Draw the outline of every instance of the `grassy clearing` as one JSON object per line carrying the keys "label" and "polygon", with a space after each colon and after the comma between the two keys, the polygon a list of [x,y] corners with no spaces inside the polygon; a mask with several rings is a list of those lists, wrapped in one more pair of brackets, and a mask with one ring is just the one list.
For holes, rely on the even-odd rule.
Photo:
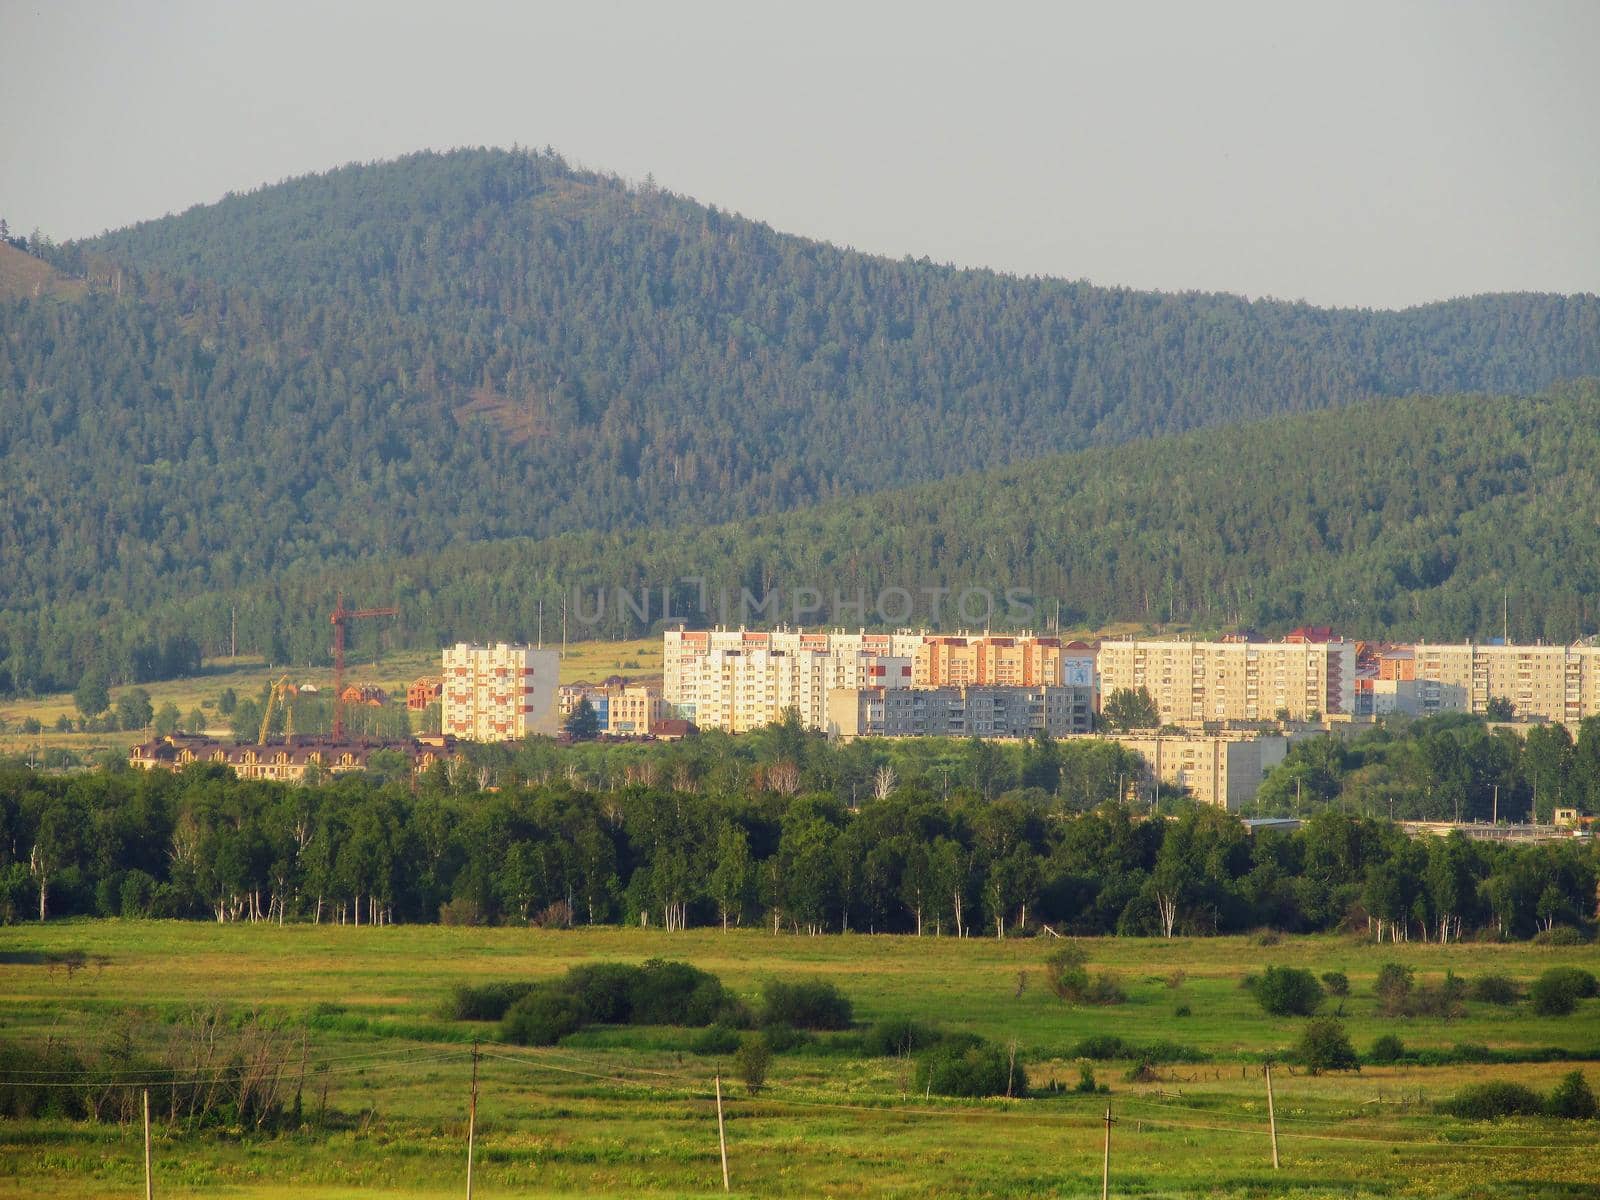
{"label": "grassy clearing", "polygon": [[[159,1016],[214,999],[298,1018],[323,1005],[312,1036],[342,1128],[260,1140],[168,1134],[157,1141],[161,1195],[441,1195],[460,1191],[470,1037],[492,1038],[492,1027],[442,1021],[435,1012],[455,982],[552,977],[583,961],[671,956],[696,963],[752,999],[764,978],[823,975],[854,998],[859,1021],[904,1013],[1023,1046],[1040,1099],[962,1103],[906,1094],[908,1065],[817,1046],[775,1059],[768,1092],[752,1100],[726,1080],[734,1190],[747,1195],[796,1196],[1089,1194],[1098,1185],[1102,1098],[1048,1090],[1078,1081],[1073,1045],[1090,1034],[1177,1041],[1203,1051],[1212,1061],[1163,1067],[1156,1082],[1125,1084],[1126,1062],[1095,1064],[1116,1113],[1114,1178],[1120,1194],[1361,1196],[1593,1196],[1592,1129],[1536,1119],[1481,1125],[1436,1116],[1431,1104],[1467,1082],[1503,1077],[1547,1090],[1571,1064],[1367,1068],[1359,1074],[1316,1077],[1275,1071],[1285,1170],[1271,1173],[1258,1056],[1292,1043],[1301,1022],[1265,1016],[1238,979],[1273,962],[1348,973],[1345,1021],[1358,1048],[1391,1031],[1415,1048],[1477,1042],[1505,1051],[1550,1046],[1580,1052],[1600,1044],[1600,1000],[1563,1019],[1472,1003],[1460,1020],[1381,1018],[1370,990],[1379,964],[1398,959],[1426,975],[1501,973],[1526,981],[1556,963],[1595,964],[1593,950],[1494,945],[1370,947],[1331,937],[1291,938],[1265,948],[1248,939],[1087,942],[1093,968],[1118,973],[1130,1002],[1103,1010],[1066,1008],[1047,992],[1039,966],[1049,942],[870,937],[780,938],[761,932],[585,930],[209,926],[197,923],[86,921],[4,929],[0,949],[0,1036],[90,1034],[130,1008]],[[709,1079],[730,1063],[689,1053],[692,1030],[633,1028],[592,1030],[549,1052],[489,1045],[483,1062],[477,1188],[483,1195],[708,1195],[720,1190]],[[125,1196],[139,1186],[137,1130],[41,1122],[0,1124],[0,1195]],[[45,959],[80,949],[92,965],[70,973]]]}

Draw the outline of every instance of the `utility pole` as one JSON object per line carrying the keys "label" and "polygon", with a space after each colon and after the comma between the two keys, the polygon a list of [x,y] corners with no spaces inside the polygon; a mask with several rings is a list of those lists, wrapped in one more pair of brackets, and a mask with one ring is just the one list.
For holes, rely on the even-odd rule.
{"label": "utility pole", "polygon": [[153,1183],[150,1120],[150,1106],[149,1091],[147,1087],[143,1092],[143,1125],[144,1147],[145,1187],[146,1200],[153,1200]]}
{"label": "utility pole", "polygon": [[478,1043],[474,1041],[472,1051],[472,1065],[471,1088],[469,1107],[469,1117],[466,1189],[467,1200],[471,1200],[473,1189],[473,1171],[475,1136],[475,1124],[478,1090],[477,1083],[479,1052]]}
{"label": "utility pole", "polygon": [[1270,1060],[1265,1065],[1265,1074],[1269,1114],[1269,1122],[1271,1141],[1273,1170],[1279,1170],[1279,1152],[1276,1131],[1274,1101],[1270,1067]]}
{"label": "utility pole", "polygon": [[1109,1192],[1109,1170],[1111,1139],[1111,1127],[1114,1122],[1112,1117],[1110,1104],[1108,1103],[1105,1110],[1104,1119],[1105,1129],[1103,1159],[1102,1194],[1102,1200],[1108,1200]]}
{"label": "utility pole", "polygon": [[230,658],[237,658],[237,605],[231,606],[230,633]]}
{"label": "utility pole", "polygon": [[1497,783],[1493,787],[1493,814],[1492,823],[1498,826],[1498,794],[1499,788]]}
{"label": "utility pole", "polygon": [[720,1071],[715,1075],[716,1101],[716,1107],[718,1123],[719,1148],[720,1152],[723,1183],[725,1192],[731,1191],[726,1146],[725,1131],[720,1084]]}

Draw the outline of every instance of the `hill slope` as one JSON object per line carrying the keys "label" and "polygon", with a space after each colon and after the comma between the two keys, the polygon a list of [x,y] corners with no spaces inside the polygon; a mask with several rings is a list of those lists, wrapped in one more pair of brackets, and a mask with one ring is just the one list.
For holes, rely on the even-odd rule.
{"label": "hill slope", "polygon": [[0,608],[30,610],[71,598],[184,594],[272,578],[295,566],[425,554],[468,540],[726,521],[1130,438],[1419,391],[1525,392],[1600,369],[1600,305],[1593,297],[1487,296],[1395,313],[1328,310],[1215,295],[1163,295],[885,260],[790,236],[656,190],[569,169],[554,155],[474,150],[354,167],[296,180],[51,252],[54,265],[98,284],[78,303],[0,302],[0,554]]}
{"label": "hill slope", "polygon": [[[18,685],[66,684],[96,656],[113,672],[134,670],[134,647],[189,634],[209,653],[224,644],[236,608],[241,648],[308,663],[326,655],[326,612],[337,589],[403,608],[389,644],[433,646],[457,637],[534,637],[542,604],[545,639],[556,640],[564,601],[572,637],[642,635],[661,615],[661,588],[671,587],[673,612],[694,623],[738,618],[739,589],[782,596],[768,620],[791,618],[798,589],[817,589],[824,609],[802,619],[877,623],[869,608],[885,588],[904,587],[917,601],[914,623],[933,621],[928,587],[1018,589],[1034,604],[1036,626],[1061,603],[1065,626],[1180,622],[1210,629],[1249,624],[1270,632],[1303,621],[1332,624],[1355,635],[1453,639],[1499,632],[1503,590],[1509,590],[1513,637],[1563,640],[1597,631],[1600,586],[1600,385],[1590,380],[1531,398],[1405,398],[1089,451],[712,528],[658,529],[464,545],[426,556],[337,567],[300,567],[248,588],[202,596],[134,596],[132,611],[115,617],[82,602],[41,617],[15,613],[0,629],[11,648],[0,660]],[[617,605],[614,588],[652,591],[646,616]],[[865,594],[869,613],[831,610],[835,592],[849,604]],[[684,577],[703,578],[710,605],[699,607],[700,587]],[[943,600],[943,626],[961,623]]]}

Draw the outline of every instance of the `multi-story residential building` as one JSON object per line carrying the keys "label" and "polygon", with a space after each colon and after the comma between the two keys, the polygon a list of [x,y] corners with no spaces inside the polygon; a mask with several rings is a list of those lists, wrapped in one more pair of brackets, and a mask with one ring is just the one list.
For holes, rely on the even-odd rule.
{"label": "multi-story residential building", "polygon": [[1600,645],[1453,644],[1443,645],[1420,643],[1414,647],[1415,676],[1420,689],[1420,710],[1426,714],[1455,711],[1486,715],[1491,699],[1509,702],[1515,719],[1542,719],[1575,725],[1586,717],[1600,715]]}
{"label": "multi-story residential building", "polygon": [[1098,649],[1097,668],[1102,699],[1119,690],[1146,689],[1154,700],[1163,723],[1183,726],[1217,722],[1270,720],[1281,714],[1299,722],[1354,711],[1355,644],[1341,639],[1318,641],[1307,638],[1293,642],[1144,640],[1106,641]]}
{"label": "multi-story residential building", "polygon": [[627,683],[617,678],[601,685],[583,684],[563,685],[558,691],[558,711],[563,725],[581,700],[588,700],[596,716],[598,730],[603,733],[621,736],[639,736],[652,733],[668,715],[660,690],[652,685]]}
{"label": "multi-story residential building", "polygon": [[826,718],[827,694],[832,688],[909,687],[912,681],[912,656],[920,634],[813,633],[790,631],[762,632],[714,630],[710,631],[668,631],[665,635],[663,696],[675,714],[701,727],[741,732],[759,728],[780,719],[786,709],[794,708],[807,728],[822,728]]}
{"label": "multi-story residential building", "polygon": [[1233,732],[1212,735],[1202,734],[1147,735],[1129,734],[1110,735],[1109,739],[1141,756],[1145,765],[1141,794],[1153,795],[1155,784],[1186,788],[1197,802],[1235,810],[1253,801],[1266,773],[1284,760],[1291,741],[1290,737]]}
{"label": "multi-story residential building", "polygon": [[409,710],[418,711],[424,710],[432,703],[442,698],[442,679],[431,677],[421,677],[411,682],[407,690],[407,706]]}
{"label": "multi-story residential building", "polygon": [[837,688],[829,691],[826,728],[829,733],[846,739],[862,736],[904,737],[923,736],[1002,738],[1026,738],[1041,734],[1057,736],[1088,732],[1092,725],[1092,688],[1039,685],[1032,687],[994,686],[954,686],[934,688]]}
{"label": "multi-story residential building", "polygon": [[1030,687],[1063,684],[1063,647],[1059,638],[984,634],[980,636],[956,635],[925,635],[915,649],[913,660],[913,686],[920,688],[948,686],[979,685]]}
{"label": "multi-story residential building", "polygon": [[516,740],[531,734],[555,734],[558,730],[555,696],[559,663],[557,652],[510,644],[483,645],[460,643],[443,651],[442,725],[444,734],[479,742]]}

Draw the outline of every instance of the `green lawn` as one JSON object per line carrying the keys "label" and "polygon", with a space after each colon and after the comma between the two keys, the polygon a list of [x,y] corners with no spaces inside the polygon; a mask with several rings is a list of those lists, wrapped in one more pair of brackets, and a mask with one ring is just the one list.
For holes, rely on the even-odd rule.
{"label": "green lawn", "polygon": [[[905,1013],[1021,1045],[1040,1096],[1020,1101],[957,1102],[908,1094],[905,1065],[817,1046],[775,1059],[768,1091],[752,1100],[724,1079],[734,1191],[770,1196],[1087,1195],[1098,1189],[1104,1098],[1048,1090],[1079,1079],[1071,1047],[1089,1033],[1179,1042],[1211,1055],[1209,1063],[1163,1067],[1156,1082],[1125,1084],[1126,1063],[1096,1064],[1115,1114],[1113,1192],[1146,1196],[1593,1196],[1595,1128],[1539,1119],[1480,1125],[1437,1116],[1431,1104],[1467,1082],[1504,1077],[1547,1090],[1572,1064],[1367,1068],[1359,1074],[1314,1077],[1274,1070],[1284,1169],[1271,1172],[1260,1055],[1292,1043],[1300,1021],[1266,1017],[1238,980],[1272,962],[1347,972],[1353,985],[1343,1015],[1359,1050],[1386,1031],[1418,1049],[1474,1041],[1502,1050],[1600,1047],[1600,1000],[1563,1019],[1475,1004],[1458,1020],[1380,1018],[1370,988],[1380,963],[1404,960],[1420,975],[1501,973],[1527,980],[1555,963],[1597,966],[1594,949],[1488,945],[1372,947],[1333,937],[1289,938],[1267,947],[1248,939],[1088,941],[1092,969],[1117,972],[1130,1002],[1106,1009],[1067,1008],[1047,991],[1040,968],[1049,941],[851,936],[807,938],[750,931],[688,931],[224,926],[173,922],[74,921],[0,929],[0,1037],[89,1037],[130,1013],[150,1023],[212,999],[294,1018],[330,1005],[313,1033],[312,1059],[329,1062],[329,1102],[340,1127],[266,1139],[168,1133],[157,1138],[158,1195],[458,1195],[464,1184],[464,1135],[472,1034],[491,1039],[493,1028],[443,1021],[434,1010],[454,982],[549,977],[580,961],[666,956],[696,963],[753,999],[763,978],[822,975],[855,999],[858,1021]],[[588,1030],[553,1051],[484,1044],[476,1186],[477,1195],[706,1195],[721,1191],[710,1080],[728,1062],[690,1053],[693,1031],[657,1028]],[[0,1195],[126,1196],[140,1187],[138,1129],[42,1121],[0,1123]],[[47,958],[80,949],[89,964],[70,973]]]}

